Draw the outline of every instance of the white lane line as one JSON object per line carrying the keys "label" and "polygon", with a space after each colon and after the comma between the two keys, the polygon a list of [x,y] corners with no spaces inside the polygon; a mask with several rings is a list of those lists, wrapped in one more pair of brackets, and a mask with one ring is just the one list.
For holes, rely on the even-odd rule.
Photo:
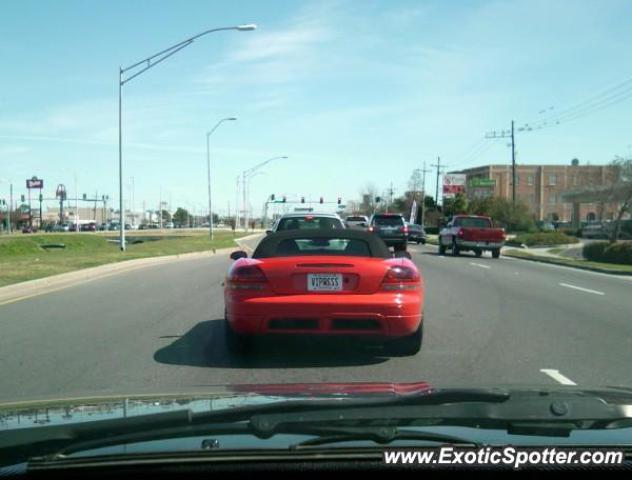
{"label": "white lane line", "polygon": [[519,258],[515,258],[510,256],[502,256],[502,258],[507,260],[519,262],[526,262],[530,263],[534,265],[556,269],[582,273],[590,275],[606,277],[607,278],[620,280],[626,282],[632,282],[632,275],[623,275],[611,274],[599,272],[567,266],[538,262],[533,262],[528,260],[524,260]]}
{"label": "white lane line", "polygon": [[556,369],[540,369],[540,373],[541,372],[549,376],[555,380],[559,383],[565,385],[578,385],[567,377],[562,374]]}
{"label": "white lane line", "polygon": [[600,291],[589,289],[582,287],[564,283],[559,283],[559,285],[567,288],[576,290],[581,291],[586,293],[590,293],[598,295],[605,295],[605,293]]}
{"label": "white lane line", "polygon": [[491,267],[486,265],[472,262],[469,262],[470,264],[471,265],[479,267],[486,269],[490,269]]}

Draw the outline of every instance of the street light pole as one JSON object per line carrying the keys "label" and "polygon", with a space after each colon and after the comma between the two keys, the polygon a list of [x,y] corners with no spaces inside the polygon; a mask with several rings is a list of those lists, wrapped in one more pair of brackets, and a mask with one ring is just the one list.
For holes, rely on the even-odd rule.
{"label": "street light pole", "polygon": [[246,175],[250,176],[260,168],[264,166],[274,160],[281,159],[287,159],[287,156],[276,156],[278,157],[273,157],[242,172],[242,178],[243,198],[244,206],[245,214],[244,212],[245,222],[244,228],[247,232],[248,224],[247,226],[248,218],[248,212],[246,204]]}
{"label": "street light pole", "polygon": [[206,134],[207,158],[207,175],[208,197],[209,225],[209,233],[211,241],[214,237],[213,232],[213,221],[212,208],[211,185],[211,174],[210,151],[210,137],[213,133],[223,122],[228,121],[234,121],[238,119],[235,117],[229,117],[219,120],[216,125]]}
{"label": "street light pole", "polygon": [[[189,38],[125,68],[119,67],[119,170],[119,220],[120,226],[119,241],[121,251],[125,251],[126,247],[125,242],[125,224],[123,204],[123,182],[122,149],[122,88],[125,84],[156,65],[194,42],[198,38],[211,33],[228,30],[247,31],[256,30],[256,24],[245,24],[236,26],[210,29]],[[124,79],[123,75],[131,70],[136,70]]]}

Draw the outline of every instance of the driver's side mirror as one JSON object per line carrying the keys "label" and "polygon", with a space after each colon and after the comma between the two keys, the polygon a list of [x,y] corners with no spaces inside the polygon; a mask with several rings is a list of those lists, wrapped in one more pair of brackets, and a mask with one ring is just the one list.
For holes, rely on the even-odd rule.
{"label": "driver's side mirror", "polygon": [[240,251],[235,251],[230,254],[230,258],[233,260],[237,260],[241,258],[247,258],[248,254],[244,251],[238,250]]}
{"label": "driver's side mirror", "polygon": [[273,231],[271,230],[266,230],[265,233],[267,235],[273,233]]}
{"label": "driver's side mirror", "polygon": [[369,225],[365,222],[363,222],[359,225],[361,225],[361,227],[366,227]]}

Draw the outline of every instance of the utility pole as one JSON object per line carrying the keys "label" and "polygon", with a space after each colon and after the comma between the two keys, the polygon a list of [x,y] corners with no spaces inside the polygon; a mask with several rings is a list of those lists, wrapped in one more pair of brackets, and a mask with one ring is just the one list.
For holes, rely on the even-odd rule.
{"label": "utility pole", "polygon": [[423,165],[422,172],[421,205],[421,214],[420,223],[423,227],[425,219],[425,197],[426,173],[431,171],[430,169],[426,169],[426,163],[424,160]]}
{"label": "utility pole", "polygon": [[391,207],[393,199],[393,195],[394,191],[393,190],[393,185],[391,180],[389,191],[388,189],[389,201],[386,207],[386,213],[389,213],[389,207]]}
{"label": "utility pole", "polygon": [[10,185],[10,190],[9,205],[9,209],[8,213],[9,217],[9,233],[12,233],[12,228],[11,215],[13,208],[13,186],[11,182]]}
{"label": "utility pole", "polygon": [[438,211],[439,184],[440,186],[440,176],[442,172],[442,168],[445,169],[448,165],[443,165],[443,167],[441,166],[441,162],[440,157],[437,157],[437,163],[430,166],[435,167],[436,167],[436,182],[435,203],[435,207]]}
{"label": "utility pole", "polygon": [[511,130],[507,131],[502,131],[499,133],[495,131],[489,132],[485,135],[485,138],[490,139],[509,138],[511,139],[512,159],[512,204],[515,209],[516,201],[516,173],[515,150],[515,144],[514,123],[514,119],[511,122]]}
{"label": "utility pole", "polygon": [[242,186],[244,217],[244,231],[246,231],[247,233],[248,227],[248,208],[246,204],[247,200],[246,185],[246,172],[245,170],[242,174]]}

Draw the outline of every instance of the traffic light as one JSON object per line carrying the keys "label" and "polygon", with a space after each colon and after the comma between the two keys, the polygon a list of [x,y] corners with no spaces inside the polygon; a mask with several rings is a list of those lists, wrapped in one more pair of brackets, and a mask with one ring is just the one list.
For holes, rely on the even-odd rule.
{"label": "traffic light", "polygon": [[301,203],[305,203],[305,198],[303,195],[301,198]]}
{"label": "traffic light", "polygon": [[25,201],[25,196],[23,193],[21,196],[21,202],[24,203]]}
{"label": "traffic light", "polygon": [[342,202],[341,197],[338,197],[337,202],[337,203],[339,206]]}
{"label": "traffic light", "polygon": [[273,201],[275,201],[275,194],[271,194],[270,196],[270,200]]}
{"label": "traffic light", "polygon": [[380,203],[382,199],[381,198],[380,196],[376,196],[375,198],[375,202],[378,203]]}
{"label": "traffic light", "polygon": [[286,196],[283,196],[282,199],[282,203],[286,203]]}
{"label": "traffic light", "polygon": [[321,196],[319,200],[319,203],[322,204],[324,203],[324,200],[322,196]]}
{"label": "traffic light", "polygon": [[87,194],[85,193],[83,193],[83,200],[87,200]]}
{"label": "traffic light", "polygon": [[43,200],[43,196],[40,192],[39,197],[39,201],[42,202]]}

